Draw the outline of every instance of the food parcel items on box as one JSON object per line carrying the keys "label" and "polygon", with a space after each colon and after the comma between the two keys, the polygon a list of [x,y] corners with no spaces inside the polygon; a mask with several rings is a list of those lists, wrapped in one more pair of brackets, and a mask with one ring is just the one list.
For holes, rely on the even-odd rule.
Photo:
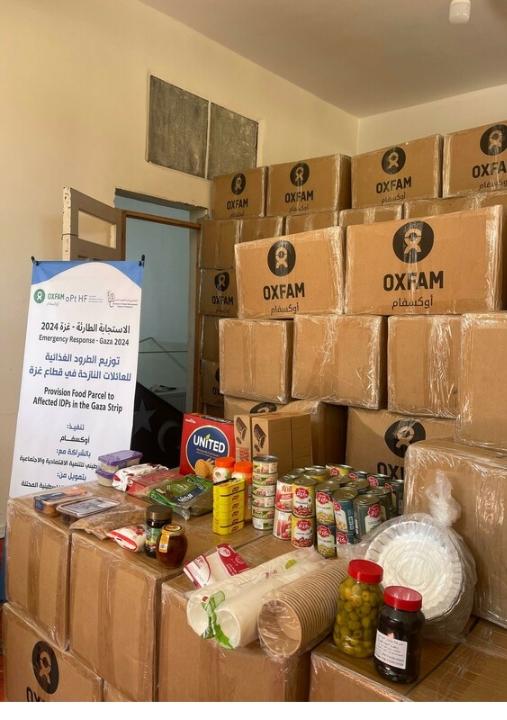
{"label": "food parcel items on box", "polygon": [[352,208],[358,208],[402,202],[406,200],[418,198],[431,198],[440,196],[442,139],[438,134],[355,156],[352,159]]}
{"label": "food parcel items on box", "polygon": [[278,216],[274,217],[252,218],[242,219],[241,226],[240,242],[248,242],[266,238],[276,237],[284,234],[284,216]]}
{"label": "food parcel items on box", "polygon": [[220,176],[213,179],[211,191],[211,215],[214,220],[236,218],[263,217],[265,213],[266,185],[267,173],[265,167],[261,167],[227,175]]}
{"label": "food parcel items on box", "polygon": [[341,229],[336,227],[285,236],[277,240],[269,239],[248,243],[241,243],[236,246],[236,269],[238,281],[238,305],[240,318],[290,318],[299,313],[319,314],[332,313],[341,313],[343,308],[343,238]]}
{"label": "food parcel items on box", "polygon": [[395,203],[390,205],[384,205],[362,208],[357,208],[342,210],[339,215],[339,225],[342,227],[347,227],[351,225],[362,224],[368,224],[376,222],[394,220],[399,219],[403,217],[403,203]]}
{"label": "food parcel items on box", "polygon": [[321,212],[298,215],[290,215],[286,217],[285,224],[285,234],[288,235],[331,227],[338,225],[338,212],[332,211]]}
{"label": "food parcel items on box", "polygon": [[286,215],[340,210],[344,208],[350,207],[350,157],[342,155],[333,155],[269,166],[268,172],[267,215]]}
{"label": "food parcel items on box", "polygon": [[465,193],[507,189],[507,121],[501,121],[490,125],[486,125],[453,133],[445,136],[444,143],[443,176],[443,196],[461,195]]}
{"label": "food parcel items on box", "polygon": [[223,394],[278,403],[287,403],[291,396],[293,331],[292,321],[268,320],[259,321],[222,319],[219,324],[220,350],[220,389]]}
{"label": "food parcel items on box", "polygon": [[456,417],[458,406],[458,382],[461,336],[461,317],[441,315],[432,316],[392,317],[388,318],[388,409],[393,412],[451,418]]}
{"label": "food parcel items on box", "polygon": [[227,270],[201,269],[199,275],[199,313],[203,315],[214,315],[232,317],[237,316],[237,306],[236,273],[232,270]]}
{"label": "food parcel items on box", "polygon": [[497,206],[407,221],[398,221],[352,226],[347,231],[347,270],[345,296],[346,312],[350,314],[360,313],[394,315],[413,314],[439,314],[490,311],[499,310],[502,305],[502,224],[501,209]]}
{"label": "food parcel items on box", "polygon": [[294,321],[294,356],[292,390],[293,397],[307,400],[318,399],[332,403],[377,409],[383,406],[385,395],[386,350],[387,332],[386,319],[380,316],[298,315]]}

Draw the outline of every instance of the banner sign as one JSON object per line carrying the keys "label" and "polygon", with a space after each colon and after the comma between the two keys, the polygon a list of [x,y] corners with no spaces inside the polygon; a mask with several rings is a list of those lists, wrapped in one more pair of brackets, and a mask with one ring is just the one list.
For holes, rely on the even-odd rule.
{"label": "banner sign", "polygon": [[141,291],[143,268],[139,262],[41,261],[33,265],[22,380],[10,490],[12,496],[94,480],[98,455],[130,448],[138,356]]}

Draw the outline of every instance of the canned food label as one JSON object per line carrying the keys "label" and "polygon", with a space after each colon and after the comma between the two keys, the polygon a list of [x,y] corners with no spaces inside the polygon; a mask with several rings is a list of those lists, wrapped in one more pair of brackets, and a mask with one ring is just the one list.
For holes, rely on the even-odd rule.
{"label": "canned food label", "polygon": [[374,504],[369,506],[366,514],[364,520],[365,532],[367,533],[382,523],[382,516],[381,507],[379,503]]}
{"label": "canned food label", "polygon": [[406,669],[407,653],[408,642],[396,639],[377,630],[375,648],[374,654],[376,658],[387,665],[401,669]]}
{"label": "canned food label", "polygon": [[295,494],[298,499],[305,500],[309,498],[310,494],[310,492],[305,487],[298,486],[295,490]]}
{"label": "canned food label", "polygon": [[340,531],[337,531],[336,536],[336,544],[339,545],[353,544],[353,542],[354,538],[353,533],[349,533]]}
{"label": "canned food label", "polygon": [[370,487],[378,487],[379,485],[378,477],[377,479],[375,476],[376,475],[369,475],[368,478],[368,480]]}
{"label": "canned food label", "polygon": [[334,521],[334,512],[332,500],[329,495],[319,490],[316,494],[316,516],[319,523],[326,524],[332,524]]}
{"label": "canned food label", "polygon": [[335,536],[333,529],[325,525],[319,525],[317,528],[317,544],[318,552],[325,557],[334,557],[336,553],[336,543]]}
{"label": "canned food label", "polygon": [[282,540],[290,540],[291,536],[291,513],[277,512],[276,511],[275,516],[273,532],[274,536]]}
{"label": "canned food label", "polygon": [[313,544],[313,532],[314,528],[312,520],[295,517],[293,515],[292,519],[291,538],[292,544],[296,547],[311,547]]}

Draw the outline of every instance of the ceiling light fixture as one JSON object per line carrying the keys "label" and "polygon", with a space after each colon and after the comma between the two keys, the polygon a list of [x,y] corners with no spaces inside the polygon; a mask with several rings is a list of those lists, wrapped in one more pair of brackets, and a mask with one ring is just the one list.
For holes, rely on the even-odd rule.
{"label": "ceiling light fixture", "polygon": [[452,24],[464,24],[470,22],[471,8],[471,0],[451,0],[449,8],[449,22]]}

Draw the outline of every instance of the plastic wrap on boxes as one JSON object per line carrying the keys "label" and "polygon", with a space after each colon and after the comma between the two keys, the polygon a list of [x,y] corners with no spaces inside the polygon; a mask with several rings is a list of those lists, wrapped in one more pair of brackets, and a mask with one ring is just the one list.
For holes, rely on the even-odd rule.
{"label": "plastic wrap on boxes", "polygon": [[390,317],[388,323],[388,409],[393,412],[448,418],[456,417],[457,413],[461,318],[450,316],[418,316],[414,317]]}
{"label": "plastic wrap on boxes", "polygon": [[211,189],[211,202],[210,209],[213,220],[235,218],[261,217],[265,215],[266,200],[267,168],[263,167],[258,167],[231,174],[223,175],[213,178]]}
{"label": "plastic wrap on boxes", "polygon": [[199,314],[204,315],[226,317],[235,317],[237,314],[237,301],[236,274],[234,270],[224,269],[201,269],[199,272]]}
{"label": "plastic wrap on boxes", "polygon": [[285,217],[281,216],[270,217],[261,218],[247,218],[242,221],[241,233],[239,242],[248,242],[266,238],[270,238],[283,235]]}
{"label": "plastic wrap on boxes", "polygon": [[240,241],[243,220],[203,220],[201,223],[201,234],[199,246],[199,268],[220,269],[232,269],[234,266],[234,245]]}
{"label": "plastic wrap on boxes", "polygon": [[285,228],[285,233],[288,235],[331,227],[338,225],[338,213],[335,211],[327,211],[323,212],[318,212],[299,215],[290,215],[286,217]]}
{"label": "plastic wrap on boxes", "polygon": [[285,403],[289,401],[291,393],[292,349],[293,328],[291,322],[272,320],[257,321],[221,319],[219,325],[220,375],[220,393],[227,395],[277,403]]}
{"label": "plastic wrap on boxes", "polygon": [[294,342],[292,395],[296,398],[311,400],[320,400],[331,403],[375,409],[381,408],[385,400],[386,380],[386,319],[379,316],[342,316],[332,315],[318,316],[300,315],[294,319]]}
{"label": "plastic wrap on boxes", "polygon": [[339,225],[342,227],[347,227],[351,225],[362,224],[370,224],[376,222],[400,219],[403,217],[403,203],[396,203],[391,205],[384,205],[361,208],[346,209],[341,211],[339,215]]}
{"label": "plastic wrap on boxes", "polygon": [[459,411],[456,429],[456,438],[465,443],[507,451],[507,313],[494,313],[488,314],[465,315],[462,320],[461,349],[461,358],[459,382]]}

